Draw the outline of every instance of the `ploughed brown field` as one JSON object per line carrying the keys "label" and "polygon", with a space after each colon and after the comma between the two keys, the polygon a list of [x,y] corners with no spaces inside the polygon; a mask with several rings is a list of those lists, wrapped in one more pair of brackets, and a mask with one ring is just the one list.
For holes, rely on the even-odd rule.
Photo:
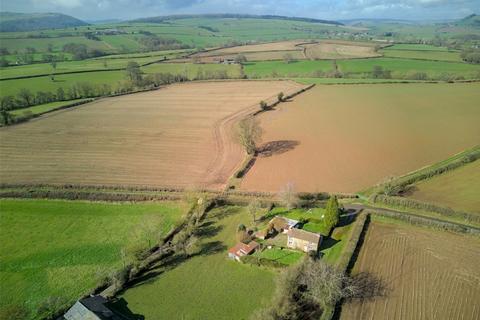
{"label": "ploughed brown field", "polygon": [[222,188],[229,177],[244,158],[244,151],[233,140],[232,126],[239,118],[259,108],[260,100],[274,100],[279,92],[292,93],[303,87],[297,83],[288,81],[233,81],[229,82],[203,82],[172,85],[155,91],[105,99],[86,105],[53,113],[26,123],[0,129],[0,181],[4,183],[41,184],[74,184],[152,186],[194,186],[212,188]]}
{"label": "ploughed brown field", "polygon": [[376,52],[374,43],[349,42],[347,41],[321,41],[318,43],[302,45],[306,48],[305,53],[306,57],[313,60],[322,59],[342,59],[361,58],[378,57],[382,55]]}
{"label": "ploughed brown field", "polygon": [[362,302],[354,300],[343,305],[340,320],[369,319],[401,319],[472,320],[480,318],[479,302],[480,298],[480,239],[473,236],[463,236],[443,231],[427,229],[408,225],[392,225],[373,221],[370,225],[352,273],[367,272],[378,278],[385,287],[383,295]]}
{"label": "ploughed brown field", "polygon": [[338,85],[318,86],[296,97],[290,102],[281,104],[277,110],[264,113],[259,117],[264,131],[262,143],[271,146],[270,151],[260,155],[242,182],[241,189],[248,190],[276,192],[288,183],[293,183],[297,191],[355,192],[376,184],[393,175],[401,175],[447,158],[452,155],[478,144],[480,133],[479,118],[480,84],[416,84]]}

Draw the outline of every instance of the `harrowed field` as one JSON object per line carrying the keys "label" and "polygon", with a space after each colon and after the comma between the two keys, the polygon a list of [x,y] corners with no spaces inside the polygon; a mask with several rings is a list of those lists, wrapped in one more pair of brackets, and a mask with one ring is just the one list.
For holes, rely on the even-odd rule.
{"label": "harrowed field", "polygon": [[294,98],[292,102],[281,104],[277,110],[261,114],[260,119],[264,132],[261,143],[273,143],[284,146],[271,155],[260,155],[242,182],[241,188],[250,191],[278,191],[288,183],[293,183],[297,191],[355,192],[383,181],[390,176],[398,176],[439,161],[478,144],[480,129],[477,123],[480,115],[477,103],[480,99],[480,87],[479,83],[465,84],[418,84],[339,85],[318,86]]}

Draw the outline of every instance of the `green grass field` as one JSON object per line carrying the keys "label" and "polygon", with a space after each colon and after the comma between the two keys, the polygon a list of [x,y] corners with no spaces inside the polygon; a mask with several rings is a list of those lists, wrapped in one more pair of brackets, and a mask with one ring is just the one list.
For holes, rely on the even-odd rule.
{"label": "green grass field", "polygon": [[480,213],[480,160],[474,162],[424,181],[415,184],[415,190],[410,197],[414,199],[443,206],[451,207],[452,209],[469,212]]}
{"label": "green grass field", "polygon": [[273,247],[270,249],[266,249],[261,252],[254,254],[258,257],[278,262],[288,266],[288,265],[292,265],[300,261],[305,255],[304,253],[298,251]]}
{"label": "green grass field", "polygon": [[[212,210],[208,216],[201,241],[201,245],[205,252],[183,262],[172,269],[167,270],[161,269],[157,270],[160,274],[142,284],[128,290],[121,296],[127,301],[129,309],[134,313],[145,316],[145,320],[166,319],[248,319],[254,310],[263,306],[269,302],[273,294],[275,273],[267,269],[244,264],[231,260],[227,256],[227,249],[236,243],[235,237],[237,228],[240,223],[245,223],[251,219],[246,209],[238,207],[223,207]],[[219,250],[206,250],[209,248],[216,248]]]}
{"label": "green grass field", "polygon": [[[373,58],[369,59],[338,60],[337,64],[341,72],[351,74],[348,76],[361,76],[372,72],[374,66],[380,66],[387,70],[392,71],[393,78],[404,77],[415,72],[425,72],[427,76],[434,77],[438,76],[444,73],[448,73],[469,78],[477,78],[480,71],[480,65],[472,65],[464,63],[459,63],[435,61],[428,61],[409,59],[383,58]],[[245,65],[244,69],[246,74],[250,77],[286,77],[303,78],[314,77],[313,74],[318,70],[325,72],[332,71],[332,61],[298,61],[288,64],[282,61],[269,61],[267,62],[250,62]]]}
{"label": "green grass field", "polygon": [[268,220],[269,219],[277,215],[285,217],[291,219],[299,221],[303,219],[308,220],[308,222],[304,224],[302,229],[312,232],[317,233],[324,235],[328,235],[329,229],[323,224],[323,217],[325,210],[322,208],[314,208],[306,210],[302,209],[295,209],[289,210],[280,207],[276,207],[271,210],[267,215]]}
{"label": "green grass field", "polygon": [[460,52],[454,51],[439,51],[417,50],[396,50],[387,48],[381,52],[385,57],[397,58],[416,59],[428,60],[445,61],[462,62],[462,59],[460,57]]}
{"label": "green grass field", "polygon": [[[59,87],[66,88],[70,87],[76,83],[85,82],[96,85],[108,84],[114,89],[120,84],[118,83],[126,80],[126,75],[124,71],[100,71],[96,72],[90,72],[71,74],[56,75],[53,82],[49,76],[31,78],[7,80],[0,81],[0,96],[15,95],[23,88],[27,88],[33,93],[40,91],[48,91],[55,92]],[[208,64],[191,64],[169,63],[159,63],[141,67],[146,74],[153,73],[162,73],[185,74],[191,79],[197,76],[199,69],[204,73],[208,72],[225,71],[231,77],[238,77],[240,74],[240,69],[238,65]],[[97,63],[101,63],[99,60]]]}
{"label": "green grass field", "polygon": [[32,107],[19,109],[11,111],[11,113],[15,116],[20,116],[28,114],[35,114],[33,115],[41,114],[54,110],[66,105],[72,104],[78,102],[89,100],[90,99],[75,99],[73,100],[65,101],[61,101],[44,104],[35,106]]}
{"label": "green grass field", "polygon": [[137,246],[148,247],[148,240],[145,232],[141,231],[145,224],[157,225],[160,233],[156,237],[170,230],[173,224],[179,221],[186,210],[185,204],[168,202],[135,204],[131,203],[100,203],[73,201],[35,200],[0,200],[0,303],[1,310],[12,305],[23,305],[34,315],[39,305],[49,297],[59,297],[62,302],[61,307],[67,306],[83,295],[89,292],[101,279],[122,266],[121,250],[126,248],[127,260],[131,259],[131,250]]}

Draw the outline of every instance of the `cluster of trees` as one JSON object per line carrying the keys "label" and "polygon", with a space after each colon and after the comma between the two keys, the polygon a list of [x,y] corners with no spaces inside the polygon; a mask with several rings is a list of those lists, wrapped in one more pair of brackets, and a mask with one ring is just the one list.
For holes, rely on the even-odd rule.
{"label": "cluster of trees", "polygon": [[376,79],[390,79],[392,78],[391,71],[383,68],[382,66],[373,66],[372,75],[373,78]]}
{"label": "cluster of trees", "polygon": [[270,307],[258,311],[254,314],[253,319],[274,320],[313,319],[319,319],[323,312],[334,307],[335,303],[341,299],[367,299],[384,294],[385,288],[382,282],[371,274],[362,273],[354,277],[349,276],[343,272],[328,264],[314,257],[306,257],[302,262],[295,266],[288,269],[280,275],[273,301]]}
{"label": "cluster of trees", "polygon": [[162,38],[155,35],[148,35],[137,40],[141,45],[145,47],[145,51],[153,51],[166,50],[185,49],[190,48],[190,46],[183,44],[179,41],[175,39],[167,38]]}
{"label": "cluster of trees", "polygon": [[74,60],[83,60],[89,58],[102,56],[106,54],[106,53],[101,50],[97,49],[92,49],[88,48],[85,44],[72,43],[68,43],[63,46],[62,51],[68,53],[72,55]]}
{"label": "cluster of trees", "polygon": [[466,49],[462,51],[460,55],[462,60],[468,63],[476,64],[480,64],[480,49]]}

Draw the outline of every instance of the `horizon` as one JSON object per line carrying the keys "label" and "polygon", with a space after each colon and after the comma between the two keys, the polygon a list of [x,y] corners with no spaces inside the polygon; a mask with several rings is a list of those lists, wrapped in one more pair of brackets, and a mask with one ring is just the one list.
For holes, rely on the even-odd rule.
{"label": "horizon", "polygon": [[22,0],[14,2],[3,2],[0,12],[33,13],[62,13],[85,21],[118,20],[125,21],[151,17],[189,14],[226,14],[274,15],[301,18],[309,18],[335,21],[371,19],[380,20],[431,21],[441,21],[456,20],[480,12],[480,1],[459,0],[452,3],[445,0],[345,0],[339,1],[327,0],[315,1],[311,0],[277,1],[232,0],[228,1],[212,0],[183,0],[179,1],[167,0],[160,1],[148,0],[135,1],[129,0],[122,0],[114,2],[109,0],[49,0],[45,1],[33,0]]}

